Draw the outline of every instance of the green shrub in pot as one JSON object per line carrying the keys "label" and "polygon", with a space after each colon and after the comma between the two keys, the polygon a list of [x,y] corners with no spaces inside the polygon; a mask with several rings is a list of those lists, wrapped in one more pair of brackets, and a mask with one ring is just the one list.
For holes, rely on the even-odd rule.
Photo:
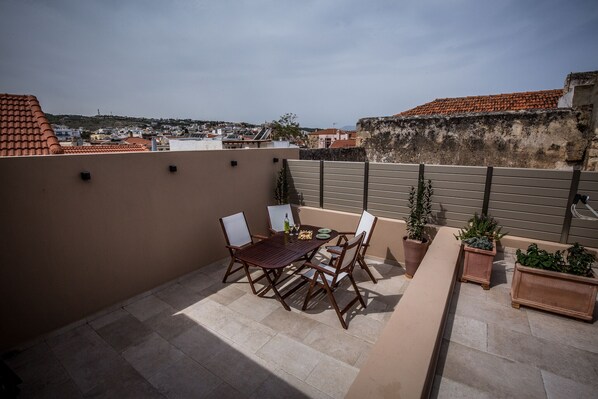
{"label": "green shrub in pot", "polygon": [[566,250],[566,260],[563,255],[565,251],[557,251],[554,253],[550,253],[545,250],[538,248],[537,244],[533,243],[528,246],[526,253],[524,253],[519,249],[516,251],[517,261],[520,265],[546,270],[570,274],[587,277],[593,277],[592,265],[596,260],[595,256],[587,251],[581,244],[577,243],[570,247]]}

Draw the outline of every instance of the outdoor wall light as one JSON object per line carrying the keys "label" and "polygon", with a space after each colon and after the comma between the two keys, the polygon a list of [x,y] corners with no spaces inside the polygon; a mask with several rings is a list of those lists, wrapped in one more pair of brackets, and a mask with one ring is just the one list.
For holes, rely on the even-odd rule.
{"label": "outdoor wall light", "polygon": [[177,166],[175,165],[169,165],[169,171],[173,173],[176,172],[177,172]]}
{"label": "outdoor wall light", "polygon": [[91,173],[86,171],[84,171],[80,173],[80,175],[81,179],[85,181],[89,181],[91,178]]}
{"label": "outdoor wall light", "polygon": [[279,158],[273,158],[273,163],[278,163],[279,162]]}
{"label": "outdoor wall light", "polygon": [[237,161],[233,160],[231,162],[231,166],[233,167],[237,166]]}

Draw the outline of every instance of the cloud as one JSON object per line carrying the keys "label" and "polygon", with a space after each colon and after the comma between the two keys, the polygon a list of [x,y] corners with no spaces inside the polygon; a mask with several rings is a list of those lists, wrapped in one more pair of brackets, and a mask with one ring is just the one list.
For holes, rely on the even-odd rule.
{"label": "cloud", "polygon": [[567,72],[598,68],[598,52],[595,40],[598,23],[598,8],[592,1],[562,2],[500,2],[456,1],[414,2],[337,0],[325,1],[117,1],[14,1],[0,1],[0,91],[36,94],[47,112],[94,114],[99,107],[102,112],[153,117],[180,117],[258,122],[275,119],[284,112],[296,112],[302,125],[326,127],[335,122],[340,125],[354,124],[359,117],[392,114],[439,97],[559,88]]}

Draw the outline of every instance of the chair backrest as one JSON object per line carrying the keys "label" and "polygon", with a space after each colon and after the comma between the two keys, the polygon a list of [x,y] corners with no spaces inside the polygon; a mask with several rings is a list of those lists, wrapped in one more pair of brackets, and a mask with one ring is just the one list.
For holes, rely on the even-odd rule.
{"label": "chair backrest", "polygon": [[364,210],[361,216],[357,229],[355,233],[357,235],[365,231],[365,237],[363,243],[364,245],[368,245],[374,229],[378,218],[368,212]]}
{"label": "chair backrest", "polygon": [[227,245],[240,247],[252,242],[252,240],[244,213],[240,212],[226,217],[220,218],[221,225],[227,242]]}
{"label": "chair backrest", "polygon": [[290,225],[295,225],[290,204],[284,204],[280,205],[268,206],[269,222],[270,229],[278,232],[284,230],[284,223],[285,215],[288,215]]}
{"label": "chair backrest", "polygon": [[[353,267],[355,263],[356,259],[365,236],[364,232],[358,234],[343,245],[341,255],[338,257],[336,265],[336,272],[337,274],[350,271]],[[336,275],[335,278],[336,281]]]}

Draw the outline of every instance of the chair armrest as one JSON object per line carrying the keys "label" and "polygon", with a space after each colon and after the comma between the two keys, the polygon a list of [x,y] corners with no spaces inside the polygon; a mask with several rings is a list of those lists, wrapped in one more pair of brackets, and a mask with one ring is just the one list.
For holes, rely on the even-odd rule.
{"label": "chair armrest", "polygon": [[354,233],[350,232],[339,232],[338,240],[337,241],[336,246],[340,246],[341,245],[343,240],[346,242],[348,242],[347,234],[348,235],[354,235]]}
{"label": "chair armrest", "polygon": [[251,237],[261,240],[264,240],[268,238],[267,236],[255,234],[252,234]]}
{"label": "chair armrest", "polygon": [[305,265],[316,270],[329,275],[334,275],[334,273],[329,270],[322,267],[318,265],[314,264],[310,262],[307,262],[303,265]]}
{"label": "chair armrest", "polygon": [[342,251],[342,250],[340,251],[333,247],[336,247],[334,246],[328,246],[327,245],[326,250],[330,253],[338,255],[341,255]]}

